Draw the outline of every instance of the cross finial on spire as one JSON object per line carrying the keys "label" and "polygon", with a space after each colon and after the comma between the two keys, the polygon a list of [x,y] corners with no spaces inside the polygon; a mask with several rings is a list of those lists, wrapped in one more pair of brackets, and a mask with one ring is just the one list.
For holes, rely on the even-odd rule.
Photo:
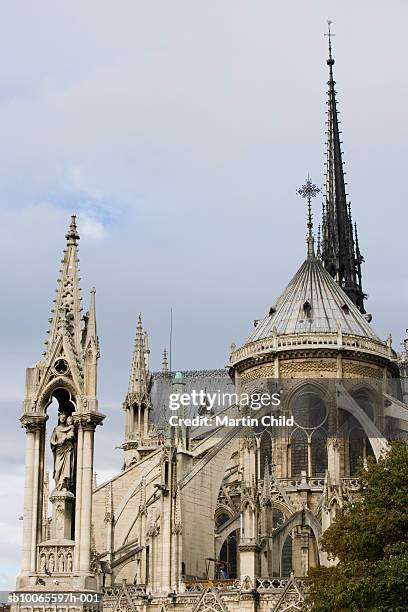
{"label": "cross finial on spire", "polygon": [[142,339],[143,334],[142,317],[141,313],[139,313],[137,324],[137,329],[136,340],[137,340],[141,341]]}
{"label": "cross finial on spire", "polygon": [[318,186],[314,184],[308,175],[306,182],[302,187],[297,190],[297,193],[303,198],[307,199],[308,203],[308,219],[307,226],[308,230],[307,241],[308,248],[307,251],[308,257],[314,257],[314,247],[313,226],[312,213],[311,202],[312,198],[316,197],[321,190]]}
{"label": "cross finial on spire", "polygon": [[76,220],[76,215],[72,215],[71,218],[70,224],[66,236],[67,241],[67,245],[77,245],[76,241],[80,239],[79,235],[77,231]]}
{"label": "cross finial on spire", "polygon": [[327,61],[327,63],[330,67],[334,65],[334,60],[332,56],[332,51],[331,38],[336,35],[331,32],[331,28],[332,22],[329,18],[327,22],[328,26],[328,33],[324,33],[326,34],[324,35],[328,37],[328,39],[329,57]]}

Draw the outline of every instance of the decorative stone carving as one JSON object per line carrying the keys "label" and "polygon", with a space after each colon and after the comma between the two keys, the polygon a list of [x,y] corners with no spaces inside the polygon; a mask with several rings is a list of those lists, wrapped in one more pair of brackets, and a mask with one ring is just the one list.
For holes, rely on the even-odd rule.
{"label": "decorative stone carving", "polygon": [[247,382],[263,378],[270,378],[274,376],[274,369],[273,365],[270,364],[259,367],[256,367],[246,371],[241,374],[241,379],[243,382]]}
{"label": "decorative stone carving", "polygon": [[147,535],[150,537],[154,537],[158,535],[160,531],[159,518],[159,516],[156,509],[152,509],[148,514],[148,526]]}
{"label": "decorative stone carving", "polygon": [[343,360],[343,375],[346,379],[347,377],[362,378],[373,378],[381,380],[383,376],[383,369],[380,367],[361,362],[348,360]]}
{"label": "decorative stone carving", "polygon": [[53,573],[62,574],[68,574],[72,572],[72,565],[74,546],[66,545],[57,546],[44,544],[39,546],[38,554],[39,564],[39,572],[48,575]]}
{"label": "decorative stone carving", "polygon": [[289,360],[281,361],[280,366],[280,375],[282,378],[294,376],[299,374],[303,377],[312,374],[331,373],[335,374],[337,371],[337,364],[335,360],[325,359],[302,359],[293,361]]}
{"label": "decorative stone carving", "polygon": [[251,579],[249,576],[245,576],[242,582],[242,590],[247,591],[252,590],[253,586],[253,584]]}
{"label": "decorative stone carving", "polygon": [[48,415],[41,413],[37,413],[32,412],[32,413],[24,413],[20,419],[21,425],[25,428],[27,432],[37,431],[37,430],[41,431],[45,428],[45,424],[48,418]]}
{"label": "decorative stone carving", "polygon": [[65,564],[66,571],[67,573],[72,572],[72,567],[73,559],[72,555],[70,551],[68,551],[66,557],[66,566]]}
{"label": "decorative stone carving", "polygon": [[59,573],[63,573],[65,570],[65,562],[64,555],[61,550],[58,555],[58,561],[57,568]]}
{"label": "decorative stone carving", "polygon": [[202,596],[199,600],[193,611],[194,612],[227,612],[227,609],[222,600],[216,589],[209,588],[208,590],[204,592]]}
{"label": "decorative stone carving", "polygon": [[57,540],[70,540],[72,535],[71,531],[72,525],[73,506],[75,498],[73,494],[69,491],[64,490],[60,491],[54,490],[50,498],[53,508],[53,513],[51,527],[51,538]]}

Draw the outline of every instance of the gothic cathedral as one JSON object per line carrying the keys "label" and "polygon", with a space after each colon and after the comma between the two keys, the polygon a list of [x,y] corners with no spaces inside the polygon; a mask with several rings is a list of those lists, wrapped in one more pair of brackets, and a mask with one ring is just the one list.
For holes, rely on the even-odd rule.
{"label": "gothic cathedral", "polygon": [[[78,255],[78,232],[74,215],[70,222],[44,355],[28,370],[21,422],[26,435],[25,481],[22,562],[15,591],[100,593],[104,612],[223,612],[300,610],[304,594],[302,581],[311,566],[332,564],[319,545],[320,535],[329,527],[339,508],[359,490],[355,473],[359,460],[386,452],[389,437],[405,437],[408,425],[407,387],[408,337],[402,355],[393,351],[391,339],[381,340],[371,327],[362,280],[363,259],[345,188],[334,75],[334,62],[329,35],[326,181],[322,220],[315,245],[310,202],[320,191],[309,178],[299,192],[309,207],[306,258],[281,295],[254,326],[247,341],[241,347],[232,346],[227,370],[171,373],[165,352],[162,372],[150,372],[148,339],[139,316],[129,384],[124,403],[123,470],[110,480],[98,485],[94,480],[94,445],[105,416],[99,412],[97,394],[98,340],[96,322],[95,290],[91,290],[89,310],[82,316]],[[167,410],[169,394],[196,389],[217,389],[238,393],[279,393],[280,405],[264,409],[263,415],[293,418],[294,426],[242,425],[234,427],[169,427]],[[217,406],[211,411],[203,404],[197,413],[239,415],[240,406]],[[45,454],[52,453],[53,473],[48,477]],[[46,425],[54,410],[53,427]]]}

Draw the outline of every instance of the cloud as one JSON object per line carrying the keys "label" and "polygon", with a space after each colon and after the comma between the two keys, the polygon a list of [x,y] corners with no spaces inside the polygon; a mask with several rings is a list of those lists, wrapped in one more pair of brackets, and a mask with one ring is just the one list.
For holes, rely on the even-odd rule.
{"label": "cloud", "polygon": [[92,240],[99,240],[105,236],[105,229],[102,223],[88,214],[82,212],[79,217],[79,222],[81,227],[81,231],[84,238],[89,238]]}

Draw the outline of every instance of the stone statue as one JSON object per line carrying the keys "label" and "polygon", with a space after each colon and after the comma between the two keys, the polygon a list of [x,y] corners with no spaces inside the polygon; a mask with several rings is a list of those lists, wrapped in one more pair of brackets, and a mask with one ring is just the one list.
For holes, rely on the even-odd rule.
{"label": "stone statue", "polygon": [[58,556],[58,572],[63,573],[64,571],[64,556],[62,552],[60,552]]}
{"label": "stone statue", "polygon": [[54,468],[53,477],[55,481],[56,489],[60,491],[65,490],[70,490],[74,483],[74,458],[75,446],[74,448],[75,434],[72,417],[60,412],[57,426],[53,430],[50,441],[51,448],[54,456]]}
{"label": "stone statue", "polygon": [[69,553],[67,554],[66,563],[66,570],[67,572],[71,572],[72,570],[72,557],[71,553]]}

